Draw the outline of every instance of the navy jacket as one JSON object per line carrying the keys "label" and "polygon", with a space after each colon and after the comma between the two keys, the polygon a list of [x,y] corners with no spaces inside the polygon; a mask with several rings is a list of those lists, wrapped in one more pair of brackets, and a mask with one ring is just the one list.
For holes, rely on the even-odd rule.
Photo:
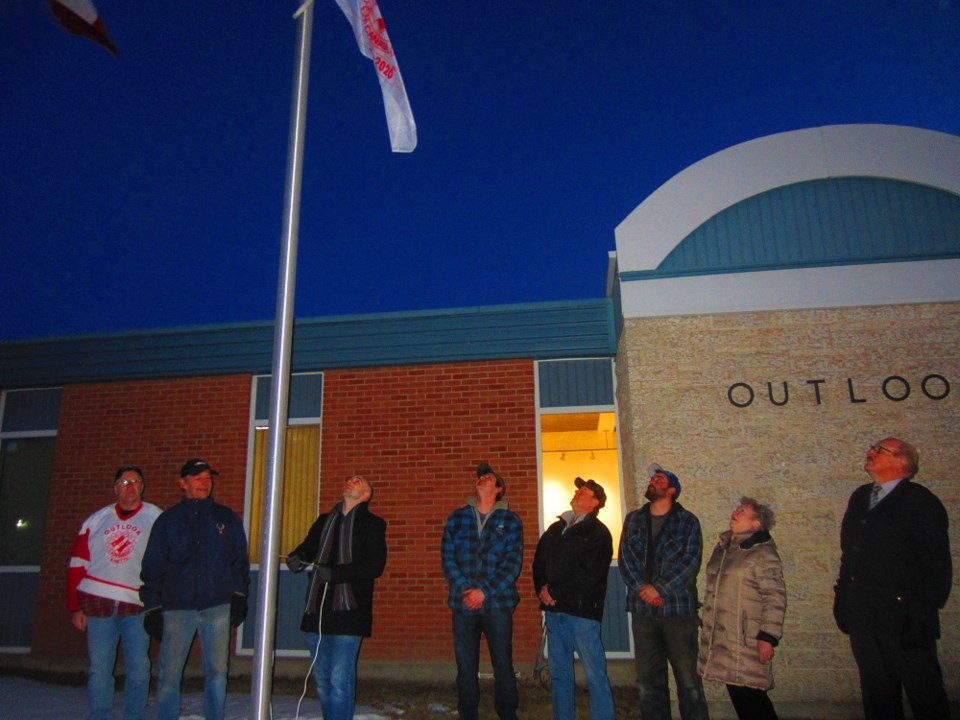
{"label": "navy jacket", "polygon": [[246,538],[241,519],[230,509],[209,499],[189,499],[184,497],[179,503],[161,513],[154,524],[142,562],[140,596],[146,610],[159,606],[166,610],[200,610],[228,603],[235,592],[247,596],[249,581],[249,563]]}

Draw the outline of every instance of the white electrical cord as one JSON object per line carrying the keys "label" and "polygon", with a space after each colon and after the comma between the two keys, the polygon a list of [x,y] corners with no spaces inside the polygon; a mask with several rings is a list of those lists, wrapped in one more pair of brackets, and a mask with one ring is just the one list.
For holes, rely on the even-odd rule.
{"label": "white electrical cord", "polygon": [[[295,720],[299,720],[300,714],[300,708],[306,694],[308,688],[308,684],[318,657],[320,648],[320,642],[322,639],[322,612],[326,594],[329,584],[324,582],[324,588],[319,605],[318,614],[318,640],[316,649],[304,680],[303,690],[296,707]],[[313,568],[312,562],[306,567]]]}

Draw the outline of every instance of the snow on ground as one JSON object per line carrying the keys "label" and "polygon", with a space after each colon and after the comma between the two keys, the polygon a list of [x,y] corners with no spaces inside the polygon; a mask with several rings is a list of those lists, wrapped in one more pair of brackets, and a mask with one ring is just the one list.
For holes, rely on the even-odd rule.
{"label": "snow on ground", "polygon": [[[43,683],[39,681],[0,675],[0,720],[73,720],[84,717],[86,713],[86,688]],[[298,696],[274,696],[272,706],[272,720],[321,720],[319,705],[315,697],[304,698],[297,715]],[[227,697],[224,720],[245,720],[249,719],[250,695],[231,693]],[[201,693],[185,693],[182,697],[181,720],[203,720],[203,698]],[[357,706],[355,720],[395,720],[395,716],[384,715],[368,707]],[[155,699],[152,694],[148,702],[147,717],[156,717]],[[118,693],[115,699],[115,709],[117,717],[121,715],[123,693]]]}

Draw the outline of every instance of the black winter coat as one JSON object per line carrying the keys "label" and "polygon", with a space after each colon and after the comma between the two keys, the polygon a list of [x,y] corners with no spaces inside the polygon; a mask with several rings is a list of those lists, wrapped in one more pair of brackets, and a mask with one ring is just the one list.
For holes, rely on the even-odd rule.
{"label": "black winter coat", "polygon": [[865,631],[897,636],[908,646],[940,637],[939,611],[946,603],[952,583],[952,564],[949,545],[947,512],[939,499],[925,487],[909,480],[903,480],[872,510],[868,509],[871,484],[862,485],[851,496],[841,527],[841,566],[836,588],[834,613],[839,628],[844,632]]}
{"label": "black winter coat", "polygon": [[[386,522],[369,511],[367,503],[362,503],[352,510],[357,514],[354,523],[353,556],[351,564],[337,565],[336,541],[327,562],[331,570],[331,577],[322,612],[322,627],[317,606],[306,608],[301,624],[301,631],[317,633],[319,626],[324,635],[350,635],[368,637],[372,634],[373,593],[375,580],[384,572],[387,554],[386,539]],[[328,514],[323,514],[312,525],[305,540],[293,552],[306,562],[313,562],[317,555],[324,525]],[[335,611],[332,605],[334,584],[349,582],[357,603],[356,609]],[[317,604],[323,596],[322,586],[317,596]]]}
{"label": "black winter coat", "polygon": [[545,584],[557,603],[553,606],[540,605],[541,610],[548,612],[558,612],[598,621],[602,621],[608,573],[613,553],[611,533],[603,523],[591,514],[565,531],[566,522],[561,518],[547,529],[538,542],[533,563],[533,578],[536,594]]}

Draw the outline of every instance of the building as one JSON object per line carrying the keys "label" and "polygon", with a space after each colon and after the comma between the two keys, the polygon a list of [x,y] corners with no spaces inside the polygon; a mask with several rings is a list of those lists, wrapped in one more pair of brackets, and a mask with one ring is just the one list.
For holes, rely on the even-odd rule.
{"label": "building", "polygon": [[[780,518],[774,534],[785,565],[789,602],[783,643],[777,652],[775,702],[842,701],[860,697],[857,675],[847,639],[836,630],[831,613],[834,583],[839,565],[839,527],[850,491],[870,478],[861,470],[866,448],[890,434],[915,442],[922,456],[918,479],[941,497],[953,521],[951,544],[955,562],[959,552],[960,489],[955,470],[960,423],[960,138],[913,128],[855,125],[815,128],[761,138],[724,150],[682,171],[638,206],[616,230],[621,323],[617,359],[617,393],[627,506],[638,503],[644,488],[628,480],[652,460],[676,470],[683,481],[683,503],[701,518],[706,548],[711,547],[742,494],[773,504]],[[955,591],[942,614],[941,659],[951,698],[960,699],[960,593]]]}
{"label": "building", "polygon": [[[515,659],[522,670],[535,659],[541,624],[528,571],[536,536],[567,504],[576,475],[601,480],[612,497],[602,517],[616,534],[623,514],[642,502],[645,464],[658,461],[681,475],[685,505],[701,516],[707,549],[741,495],[754,495],[778,509],[777,540],[785,561],[790,605],[777,667],[776,702],[848,702],[857,696],[856,666],[829,613],[839,557],[838,528],[848,495],[866,477],[859,466],[869,443],[891,433],[917,443],[923,459],[919,480],[932,487],[956,519],[960,495],[951,473],[960,424],[956,387],[960,378],[960,138],[913,128],[861,125],[815,128],[762,138],[722,151],[684,170],[641,203],[617,229],[605,299],[299,321],[295,330],[281,544],[292,548],[318,513],[332,506],[344,475],[365,473],[376,483],[375,510],[388,520],[389,567],[379,584],[374,638],[364,645],[362,664],[382,670],[402,660],[442,670],[453,663],[438,546],[445,516],[469,495],[475,463],[487,459],[507,480],[508,498],[525,523],[527,551],[516,625]],[[117,465],[135,461],[146,470],[148,499],[164,507],[177,501],[176,470],[187,457],[201,455],[221,470],[215,495],[244,515],[257,568],[272,329],[267,323],[0,343],[0,652],[46,656],[83,655],[83,643],[63,611],[62,588],[73,533],[91,510],[111,500],[109,481]],[[632,681],[632,649],[617,570],[612,566],[604,632],[617,677]],[[303,577],[281,571],[277,640],[280,651],[301,654],[297,625]],[[960,602],[955,594],[943,614],[942,659],[951,697],[960,697]],[[253,622],[237,635],[237,654],[250,654]]]}
{"label": "building", "polygon": [[[538,526],[538,454],[543,441],[551,452],[577,452],[547,420],[612,417],[614,411],[612,361],[614,351],[610,302],[596,301],[304,322],[297,324],[290,397],[282,544],[286,551],[299,543],[318,513],[336,503],[344,476],[362,472],[376,484],[375,510],[389,520],[390,561],[379,588],[375,637],[364,646],[365,660],[439,663],[452,659],[445,605],[445,585],[440,567],[439,544],[446,515],[472,494],[476,463],[488,459],[507,480],[510,500],[535,538]],[[63,606],[65,562],[80,523],[90,511],[112,500],[110,486],[114,465],[137,462],[146,472],[146,497],[165,508],[178,500],[177,469],[187,457],[202,456],[220,470],[214,496],[243,514],[251,541],[251,558],[257,575],[267,420],[272,325],[266,324],[5,344],[3,350],[3,466],[0,601],[5,607],[0,644],[6,651],[41,655],[84,654],[83,636],[70,630]],[[277,646],[303,655],[299,624],[305,578],[282,570]],[[517,625],[517,658],[535,658],[541,626],[530,580]],[[254,622],[247,622],[238,640],[237,652],[251,653]],[[615,445],[603,453],[617,468]],[[612,421],[603,436],[612,442]]]}

